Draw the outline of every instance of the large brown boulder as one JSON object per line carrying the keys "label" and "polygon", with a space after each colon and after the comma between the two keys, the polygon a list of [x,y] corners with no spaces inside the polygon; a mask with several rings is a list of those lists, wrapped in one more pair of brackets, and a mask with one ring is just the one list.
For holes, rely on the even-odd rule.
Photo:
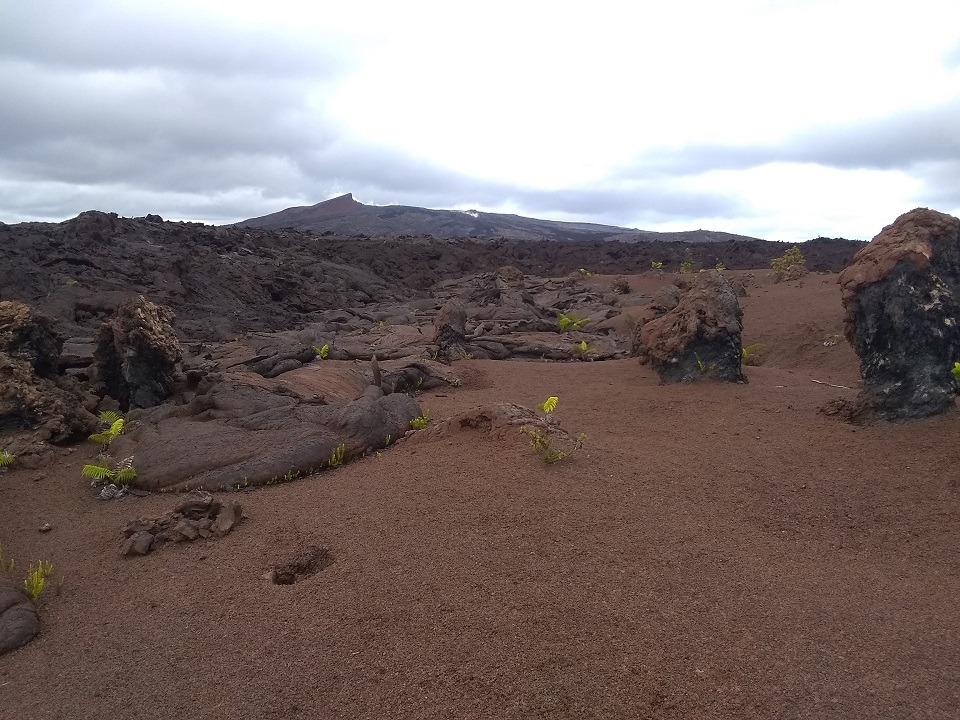
{"label": "large brown boulder", "polygon": [[742,343],[742,313],[736,294],[729,283],[720,272],[710,270],[699,273],[694,285],[681,296],[676,306],[661,316],[646,323],[640,331],[638,354],[652,365],[663,383],[671,383],[704,379],[742,382],[746,380],[741,368]]}
{"label": "large brown boulder", "polygon": [[31,441],[60,442],[81,434],[89,434],[97,425],[96,419],[84,406],[90,401],[71,378],[58,377],[56,373],[61,342],[51,329],[51,322],[28,306],[17,302],[0,302],[0,431],[31,431]]}
{"label": "large brown boulder", "polygon": [[9,574],[0,568],[0,655],[27,644],[35,637],[39,630],[39,622],[35,606]]}
{"label": "large brown boulder", "polygon": [[114,315],[102,324],[96,335],[96,349],[94,353],[94,379],[100,391],[116,399],[123,409],[152,407],[161,403],[172,393],[177,363],[182,359],[182,349],[173,329],[174,313],[168,308],[154,304],[140,295],[121,301]]}
{"label": "large brown boulder", "polygon": [[860,416],[891,420],[927,417],[951,408],[960,385],[950,372],[960,353],[960,219],[928,209],[916,209],[899,217],[856,254],[852,263],[839,276],[845,315],[845,334],[860,358],[863,381]]}

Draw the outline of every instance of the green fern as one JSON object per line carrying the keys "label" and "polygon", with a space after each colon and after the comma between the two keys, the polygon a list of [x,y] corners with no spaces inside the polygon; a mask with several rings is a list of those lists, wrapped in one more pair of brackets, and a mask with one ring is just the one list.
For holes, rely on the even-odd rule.
{"label": "green fern", "polygon": [[544,402],[540,403],[537,407],[542,411],[547,414],[554,412],[557,406],[558,402],[558,397],[554,396],[549,396]]}
{"label": "green fern", "polygon": [[121,414],[112,411],[101,411],[97,417],[108,426],[103,431],[91,435],[87,438],[93,442],[107,448],[114,439],[124,431],[125,421]]}
{"label": "green fern", "polygon": [[424,429],[427,425],[429,421],[429,414],[427,410],[423,410],[423,414],[411,420],[410,424],[413,429]]}
{"label": "green fern", "polygon": [[950,370],[954,377],[960,380],[960,362],[955,362],[953,368]]}
{"label": "green fern", "polygon": [[90,479],[96,482],[101,482],[106,481],[114,484],[123,485],[127,484],[137,477],[137,472],[133,465],[133,456],[123,459],[112,469],[107,462],[108,458],[104,458],[104,464],[85,464],[82,470],[82,476]]}
{"label": "green fern", "polygon": [[579,317],[572,313],[568,314],[560,313],[558,316],[558,326],[561,331],[575,331],[580,330],[589,322],[589,318],[583,317]]}
{"label": "green fern", "polygon": [[341,443],[333,450],[328,464],[330,468],[340,467],[344,462],[345,444]]}
{"label": "green fern", "polygon": [[4,450],[0,452],[0,468],[5,468],[9,466],[13,463],[16,458],[17,457],[13,455]]}
{"label": "green fern", "polygon": [[313,349],[318,357],[322,360],[327,359],[329,352],[329,344],[325,344],[321,347],[313,346]]}
{"label": "green fern", "polygon": [[46,579],[52,574],[53,566],[49,561],[38,561],[37,565],[31,564],[29,567],[27,576],[24,582],[25,591],[32,601],[36,602],[46,585]]}

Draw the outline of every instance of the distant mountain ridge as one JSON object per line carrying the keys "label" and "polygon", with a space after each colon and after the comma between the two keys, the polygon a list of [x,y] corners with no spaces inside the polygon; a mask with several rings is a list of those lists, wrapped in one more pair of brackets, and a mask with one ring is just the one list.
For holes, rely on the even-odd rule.
{"label": "distant mountain ridge", "polygon": [[759,239],[752,237],[708,230],[695,230],[679,232],[654,232],[600,224],[543,220],[511,214],[488,213],[479,211],[439,210],[400,205],[382,206],[366,205],[355,200],[351,192],[310,206],[291,207],[275,213],[242,221],[235,225],[269,230],[292,229],[322,233],[393,237],[404,235],[427,235],[440,238],[503,238],[511,240],[581,241],[589,240],[635,242],[668,241],[700,243]]}

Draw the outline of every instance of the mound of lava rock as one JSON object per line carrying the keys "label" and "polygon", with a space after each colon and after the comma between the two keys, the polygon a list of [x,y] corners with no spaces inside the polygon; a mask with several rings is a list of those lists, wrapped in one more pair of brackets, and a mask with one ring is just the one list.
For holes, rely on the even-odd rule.
{"label": "mound of lava rock", "polygon": [[860,251],[839,277],[846,316],[844,332],[860,358],[863,387],[858,414],[863,419],[901,420],[935,415],[952,407],[960,384],[951,371],[960,354],[960,219],[928,209],[916,209],[897,218]]}

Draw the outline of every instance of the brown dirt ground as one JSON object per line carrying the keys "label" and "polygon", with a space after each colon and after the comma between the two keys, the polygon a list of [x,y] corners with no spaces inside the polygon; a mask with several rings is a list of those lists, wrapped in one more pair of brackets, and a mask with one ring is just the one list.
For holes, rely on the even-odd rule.
{"label": "brown dirt ground", "polygon": [[[812,381],[857,387],[857,360],[846,342],[822,344],[842,328],[836,275],[810,275],[801,284],[775,285],[760,271],[745,306],[745,343],[766,342],[764,366],[746,368],[749,384],[659,386],[652,371],[633,360],[558,364],[470,361],[460,364],[465,386],[420,398],[436,420],[484,402],[510,401],[532,406],[552,394],[561,397],[557,415],[568,429],[589,435],[582,453],[545,467],[520,437],[465,433],[422,443],[400,443],[384,453],[305,480],[238,495],[250,518],[223,541],[169,547],[142,559],[119,558],[119,529],[132,516],[159,514],[174,504],[168,495],[103,503],[91,498],[78,471],[91,452],[82,446],[40,471],[17,469],[0,477],[0,542],[23,565],[36,557],[52,560],[63,585],[41,601],[42,633],[32,644],[0,658],[0,717],[7,718],[956,718],[960,715],[960,492],[958,484],[960,418],[956,413],[904,426],[854,427],[817,412],[826,401],[855,394]],[[295,585],[274,586],[263,575],[311,544],[329,548],[333,564]],[[662,281],[632,278],[638,290]]]}

